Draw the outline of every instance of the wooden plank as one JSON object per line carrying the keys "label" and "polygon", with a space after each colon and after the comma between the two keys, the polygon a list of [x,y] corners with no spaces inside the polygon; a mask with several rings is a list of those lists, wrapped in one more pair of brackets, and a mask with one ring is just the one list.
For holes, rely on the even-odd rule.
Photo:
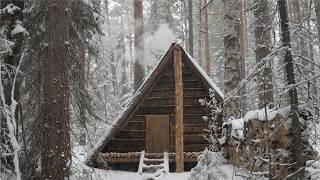
{"label": "wooden plank", "polygon": [[175,79],[175,89],[176,105],[175,109],[176,125],[176,131],[175,135],[176,139],[176,173],[180,173],[184,171],[184,156],[183,151],[184,153],[183,138],[183,113],[184,109],[183,104],[183,85],[182,70],[182,66],[181,47],[178,45],[175,46],[174,55],[174,59]]}
{"label": "wooden plank", "polygon": [[119,132],[115,137],[117,139],[129,139],[133,138],[138,139],[146,139],[146,131],[144,130],[123,130]]}
{"label": "wooden plank", "polygon": [[126,152],[138,152],[144,150],[145,148],[146,141],[143,139],[113,139],[108,143],[106,147],[102,152],[117,152],[121,153]]}
{"label": "wooden plank", "polygon": [[206,124],[204,125],[208,126],[208,122],[204,121],[202,117],[207,115],[204,114],[202,115],[184,115],[184,122],[185,126],[187,124]]}
{"label": "wooden plank", "polygon": [[[204,86],[202,81],[200,79],[199,81],[195,80],[196,81],[183,81],[183,86],[186,88],[203,88]],[[168,88],[174,88],[175,86],[175,85],[174,81],[159,81],[156,86],[155,88],[157,89]]]}
{"label": "wooden plank", "polygon": [[[184,134],[202,134],[206,131],[203,130],[208,128],[209,127],[205,124],[185,124],[184,127]],[[175,133],[175,130],[172,131]]]}
{"label": "wooden plank", "polygon": [[[196,76],[193,74],[183,74],[183,80],[186,81],[195,81],[200,80],[201,82],[201,79],[200,79]],[[173,81],[174,83],[174,75],[172,74],[162,74],[160,78],[160,81]]]}
{"label": "wooden plank", "polygon": [[155,153],[159,153],[168,152],[169,150],[169,116],[167,115],[150,115],[148,116],[147,117],[147,122],[146,143],[146,152]]}
{"label": "wooden plank", "polygon": [[[204,134],[184,134],[184,145],[200,144],[207,144],[209,143],[207,139],[204,138]],[[174,136],[170,136],[170,140],[172,137],[172,139],[176,138]]]}
{"label": "wooden plank", "polygon": [[[184,145],[184,152],[201,152],[205,150],[205,148],[209,146],[208,144],[194,144],[190,145]],[[175,146],[173,145],[172,145],[171,149],[172,147],[174,150]]]}
{"label": "wooden plank", "polygon": [[[174,106],[175,104],[175,97],[149,97],[145,99],[143,103],[143,106],[148,106],[159,105],[163,106],[164,105],[169,105]],[[201,99],[205,97],[199,97],[200,98],[192,97],[183,97],[184,106],[185,105],[189,106],[191,105],[196,106],[200,106],[199,99],[201,98]]]}
{"label": "wooden plank", "polygon": [[[175,112],[175,107],[173,106],[169,106],[169,105],[167,106],[142,106],[137,110],[136,114],[139,115],[159,115],[174,114]],[[205,109],[199,105],[200,106],[183,106],[185,113],[186,114],[195,115],[199,114],[198,115],[206,114]]]}
{"label": "wooden plank", "polygon": [[[209,96],[208,92],[209,91],[204,88],[184,88],[184,96],[186,97],[190,96],[191,97],[207,97]],[[157,88],[153,89],[149,95],[149,97],[170,97],[175,96],[175,89],[173,88],[166,88],[156,89]]]}
{"label": "wooden plank", "polygon": [[[138,163],[140,161],[140,157],[141,153],[139,152],[133,152],[121,153],[111,152],[109,153],[99,153],[99,157],[101,158],[105,161],[109,163],[121,163],[136,162]],[[189,153],[184,152],[184,156],[185,162],[197,162],[197,159],[200,153],[201,152],[187,152]],[[158,153],[160,154],[154,153],[145,153],[145,157],[149,158],[150,159],[158,159],[163,157],[163,153]],[[168,153],[169,158],[169,162],[175,162],[175,153]]]}
{"label": "wooden plank", "polygon": [[133,116],[130,120],[132,122],[146,122],[146,116],[142,116],[136,115],[137,116]]}
{"label": "wooden plank", "polygon": [[145,130],[146,128],[146,122],[144,121],[138,122],[140,121],[129,121],[123,129],[124,130]]}

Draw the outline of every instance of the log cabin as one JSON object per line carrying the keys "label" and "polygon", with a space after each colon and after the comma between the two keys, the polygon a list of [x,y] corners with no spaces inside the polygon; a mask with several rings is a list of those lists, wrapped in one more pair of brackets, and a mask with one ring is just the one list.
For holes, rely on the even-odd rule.
{"label": "log cabin", "polygon": [[163,157],[165,151],[166,153],[170,171],[182,172],[185,170],[189,170],[196,165],[198,155],[208,146],[208,142],[204,137],[208,124],[203,120],[203,116],[208,116],[208,111],[199,103],[199,99],[209,98],[209,89],[214,89],[218,104],[223,102],[223,94],[195,60],[178,44],[172,44],[169,49],[152,72],[137,91],[125,109],[104,137],[96,149],[89,161],[89,165],[99,168],[109,168],[121,170],[128,170],[137,171],[144,157],[155,160]]}

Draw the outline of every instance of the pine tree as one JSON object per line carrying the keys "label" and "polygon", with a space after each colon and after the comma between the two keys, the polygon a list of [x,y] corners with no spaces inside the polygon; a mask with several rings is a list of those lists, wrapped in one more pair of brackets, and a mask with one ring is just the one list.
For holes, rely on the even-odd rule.
{"label": "pine tree", "polygon": [[46,25],[46,30],[45,35],[47,43],[46,52],[46,59],[44,69],[44,82],[43,86],[44,96],[44,102],[42,110],[44,119],[43,134],[42,169],[43,178],[48,179],[63,179],[69,176],[69,168],[71,160],[70,154],[69,119],[69,75],[68,71],[69,59],[69,23],[68,6],[68,0],[51,0],[46,3],[47,9],[45,27]]}
{"label": "pine tree", "polygon": [[258,73],[258,92],[263,92],[267,90],[267,92],[263,93],[259,93],[258,98],[259,102],[258,103],[259,110],[260,109],[273,102],[273,93],[272,89],[273,89],[272,77],[271,72],[272,74],[272,64],[271,59],[264,59],[269,55],[271,51],[271,36],[270,31],[269,8],[269,1],[259,0],[255,0],[254,4],[257,5],[254,12],[255,22],[255,27],[254,31],[255,37],[255,42],[256,50],[255,48],[256,61],[262,69]]}
{"label": "pine tree", "polygon": [[302,145],[303,147],[301,136],[301,127],[299,119],[299,115],[297,91],[295,85],[296,84],[295,79],[293,61],[291,50],[291,41],[289,28],[289,24],[287,10],[287,5],[285,0],[277,0],[280,17],[281,35],[281,40],[283,45],[286,49],[284,59],[286,63],[286,78],[289,86],[293,86],[289,90],[289,98],[291,107],[292,121],[292,129],[294,146],[293,151],[293,155],[295,160],[294,169],[296,171],[300,171],[297,177],[301,177],[301,168],[304,164],[302,158]]}

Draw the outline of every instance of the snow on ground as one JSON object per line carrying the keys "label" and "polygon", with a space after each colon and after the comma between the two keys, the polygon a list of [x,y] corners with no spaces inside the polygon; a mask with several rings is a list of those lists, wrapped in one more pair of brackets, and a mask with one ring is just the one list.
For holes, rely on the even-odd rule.
{"label": "snow on ground", "polygon": [[[123,180],[147,180],[148,174],[144,174],[140,175],[138,173],[134,172],[118,171],[110,170],[106,170],[96,169],[88,167],[85,167],[86,171],[83,171],[86,173],[75,173],[71,178],[71,180]],[[188,180],[189,176],[190,176],[190,172],[186,172],[182,173],[170,173],[154,180]],[[220,168],[228,175],[229,180],[233,179],[234,180],[241,180],[242,178],[238,176],[232,177],[233,172],[233,166],[231,165],[224,165]]]}

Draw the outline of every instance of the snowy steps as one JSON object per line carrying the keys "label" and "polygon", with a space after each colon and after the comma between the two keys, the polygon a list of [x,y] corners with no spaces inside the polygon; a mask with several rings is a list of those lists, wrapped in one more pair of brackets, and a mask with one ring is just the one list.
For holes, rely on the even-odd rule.
{"label": "snowy steps", "polygon": [[163,158],[156,159],[152,158],[152,159],[145,157],[145,151],[142,151],[141,154],[139,163],[138,174],[142,175],[145,174],[150,178],[152,179],[152,177],[155,178],[162,176],[169,173],[169,157],[167,152],[164,152],[163,154]]}

